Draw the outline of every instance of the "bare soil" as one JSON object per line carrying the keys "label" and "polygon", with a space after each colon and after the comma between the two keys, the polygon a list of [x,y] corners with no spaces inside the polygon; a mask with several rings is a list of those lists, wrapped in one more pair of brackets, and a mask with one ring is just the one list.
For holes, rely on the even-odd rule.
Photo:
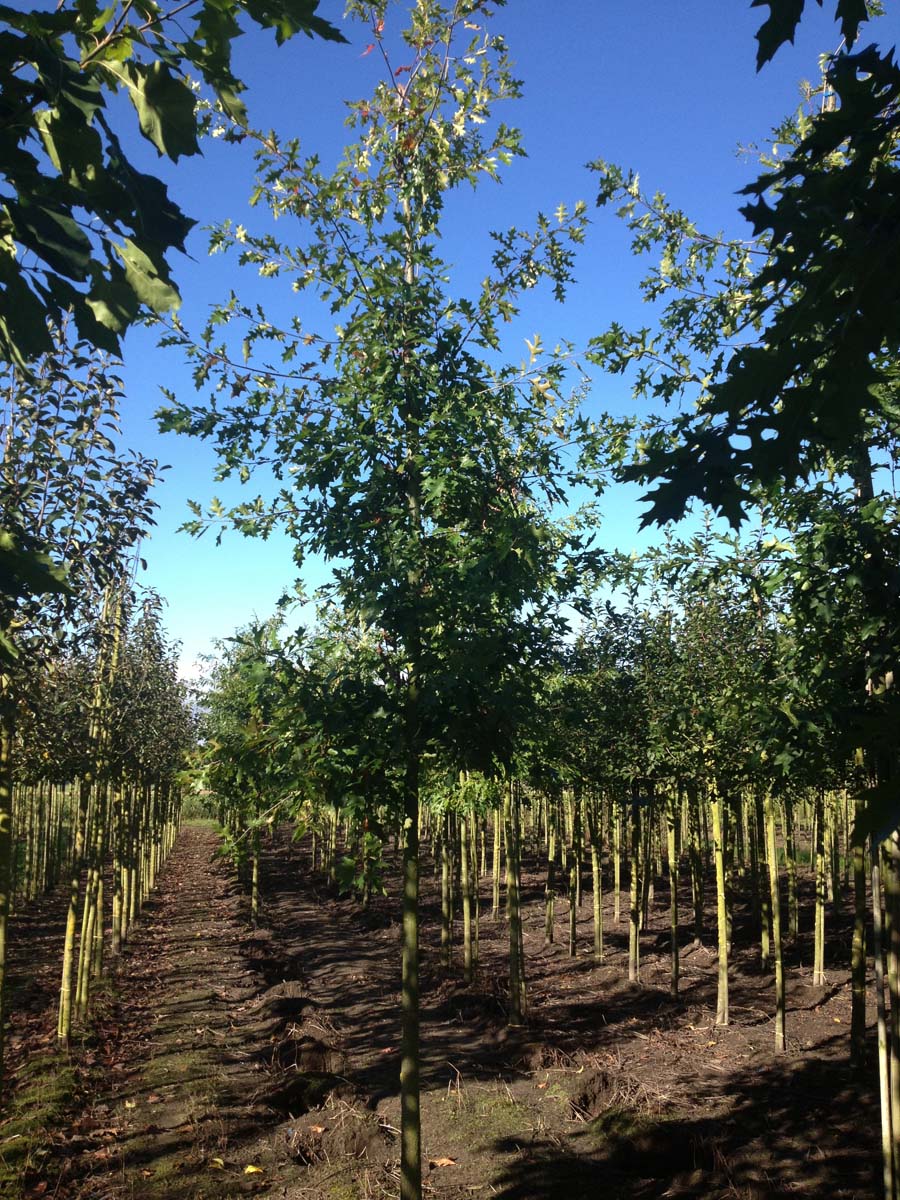
{"label": "bare soil", "polygon": [[[747,909],[736,904],[730,1026],[715,1027],[716,960],[713,915],[701,947],[684,935],[681,995],[669,996],[668,887],[661,881],[642,945],[642,984],[627,983],[627,926],[613,924],[611,896],[605,897],[605,962],[594,964],[590,891],[578,916],[578,955],[567,956],[568,904],[558,900],[556,943],[543,945],[543,877],[536,868],[524,878],[529,1015],[526,1026],[510,1030],[506,1020],[506,923],[490,920],[489,881],[483,881],[478,977],[470,987],[440,968],[437,878],[423,863],[422,1003],[425,1194],[447,1200],[480,1196],[519,1200],[818,1197],[867,1199],[879,1195],[878,1110],[874,1066],[856,1080],[849,1071],[849,915],[829,913],[828,987],[811,987],[811,906],[788,961],[788,1054],[774,1055],[772,980],[760,972]],[[70,1200],[216,1200],[256,1193],[291,1200],[350,1200],[398,1194],[399,940],[396,863],[388,853],[388,891],[365,911],[310,872],[308,845],[283,830],[265,845],[263,925],[249,928],[247,904],[209,826],[185,827],[89,1031],[72,1051],[75,1106],[46,1130],[45,1144],[23,1169],[18,1196]],[[13,1081],[42,1046],[50,1045],[57,944],[47,941],[52,905],[17,929],[16,994],[27,999],[12,1013]],[[0,1123],[0,1161],[8,1149]]]}

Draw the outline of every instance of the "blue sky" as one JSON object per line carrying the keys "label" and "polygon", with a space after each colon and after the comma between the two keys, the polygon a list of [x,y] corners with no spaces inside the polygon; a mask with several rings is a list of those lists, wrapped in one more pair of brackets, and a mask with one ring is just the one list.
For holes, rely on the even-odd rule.
{"label": "blue sky", "polygon": [[[766,10],[749,8],[749,0],[556,0],[510,0],[491,25],[505,36],[524,87],[524,100],[503,107],[502,119],[521,128],[528,158],[512,164],[500,186],[487,183],[475,194],[457,194],[451,205],[443,250],[464,283],[485,274],[488,229],[516,224],[529,227],[536,212],[583,198],[590,206],[593,224],[576,270],[578,283],[562,307],[538,295],[513,333],[507,355],[516,362],[525,352],[521,332],[540,332],[546,344],[563,337],[580,346],[615,319],[632,326],[647,322],[635,285],[647,264],[632,259],[625,231],[610,212],[595,210],[596,183],[584,164],[599,157],[638,171],[647,190],[661,190],[705,230],[745,234],[735,193],[758,173],[754,159],[738,147],[766,140],[769,131],[799,103],[799,80],[816,78],[818,53],[835,48],[840,37],[828,11],[812,8],[802,22],[796,47],[787,47],[757,76],[754,33]],[[183,644],[183,669],[253,615],[266,616],[295,575],[289,542],[276,535],[264,543],[228,534],[218,548],[210,534],[198,541],[175,531],[187,516],[186,499],[208,500],[216,491],[212,451],[194,439],[158,434],[152,414],[161,402],[161,385],[190,400],[194,390],[179,352],[158,350],[154,333],[139,329],[129,334],[125,348],[125,442],[172,465],[159,492],[158,528],[143,548],[149,567],[142,579],[166,597],[168,631]],[[341,21],[341,2],[322,0],[320,12],[343,28],[351,44],[343,46],[297,38],[278,49],[271,36],[249,31],[236,45],[237,72],[250,86],[246,97],[253,125],[300,138],[305,151],[320,153],[324,167],[336,160],[345,139],[343,101],[367,96],[382,67],[376,54],[360,57],[371,38],[362,27]],[[249,151],[208,141],[203,159],[182,160],[176,167],[158,160],[150,147],[140,152],[146,167],[166,178],[173,196],[200,224],[189,240],[190,257],[173,264],[184,296],[183,317],[190,328],[198,326],[210,306],[230,290],[264,296],[273,314],[289,312],[290,290],[269,284],[224,255],[207,259],[205,226],[227,218],[259,230],[264,214],[246,207],[253,180]],[[637,533],[640,510],[634,491],[606,495],[600,542],[626,551],[646,545],[649,535]],[[627,382],[596,378],[588,410],[632,411]],[[880,43],[895,44],[900,27],[895,13],[877,24]],[[400,23],[404,4],[389,10],[388,22]],[[322,581],[315,568],[308,583]]]}

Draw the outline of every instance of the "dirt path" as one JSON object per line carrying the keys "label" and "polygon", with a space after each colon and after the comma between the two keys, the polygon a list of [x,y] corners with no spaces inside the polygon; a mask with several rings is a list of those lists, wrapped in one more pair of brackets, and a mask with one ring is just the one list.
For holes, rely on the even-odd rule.
{"label": "dirt path", "polygon": [[245,902],[233,882],[230,868],[217,856],[218,840],[212,828],[192,826],[183,831],[122,960],[118,978],[118,999],[106,1018],[109,1036],[100,1070],[91,1073],[104,1083],[63,1146],[56,1148],[70,1158],[71,1169],[62,1176],[69,1194],[100,1200],[124,1197],[146,1200],[206,1200],[258,1190],[266,1178],[263,1170],[244,1173],[246,1166],[254,1167],[259,1133],[277,1120],[269,1102],[271,1045],[285,1023],[261,974],[254,968],[244,915]]}

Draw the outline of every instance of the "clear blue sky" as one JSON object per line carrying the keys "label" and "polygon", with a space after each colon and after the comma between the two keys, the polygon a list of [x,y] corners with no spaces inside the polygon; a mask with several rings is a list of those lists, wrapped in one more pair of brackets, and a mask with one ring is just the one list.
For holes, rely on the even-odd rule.
{"label": "clear blue sky", "polygon": [[[662,190],[703,228],[744,234],[735,193],[758,172],[754,160],[738,148],[765,139],[772,128],[799,104],[799,80],[816,78],[818,53],[835,48],[839,39],[827,0],[825,13],[810,4],[796,43],[756,75],[754,31],[767,13],[743,0],[511,0],[492,23],[506,38],[526,95],[504,109],[502,119],[521,128],[529,158],[514,163],[501,187],[487,183],[474,195],[457,194],[446,229],[444,253],[466,280],[483,277],[489,228],[532,224],[535,213],[584,198],[595,220],[577,269],[578,283],[563,308],[542,295],[527,309],[523,327],[551,343],[561,336],[581,345],[615,319],[627,325],[644,322],[635,283],[646,265],[632,260],[624,230],[610,213],[594,210],[595,183],[584,164],[599,157],[638,170],[648,191]],[[228,534],[218,549],[209,533],[198,541],[175,531],[187,516],[186,499],[208,500],[215,492],[213,455],[202,442],[157,432],[151,415],[161,402],[160,385],[191,398],[191,379],[177,351],[157,350],[155,334],[140,330],[130,333],[125,346],[126,442],[172,465],[159,492],[158,528],[143,549],[150,568],[141,578],[167,598],[167,629],[184,644],[183,669],[253,615],[268,616],[277,597],[295,578],[290,544],[278,535],[263,543]],[[322,0],[320,12],[343,28],[351,44],[342,46],[301,38],[277,48],[272,37],[250,32],[236,44],[237,72],[247,83],[252,124],[301,138],[304,151],[320,153],[324,167],[336,160],[345,139],[343,101],[368,95],[381,67],[377,54],[360,57],[370,37],[362,27],[342,22],[340,0]],[[203,226],[228,218],[259,230],[264,214],[247,208],[253,165],[245,149],[208,141],[204,156],[171,166],[142,151],[144,163],[169,181],[171,195]],[[285,313],[292,299],[287,285],[261,281],[231,258],[206,256],[206,234],[198,226],[189,242],[190,258],[175,261],[187,325],[198,326],[209,306],[234,290],[261,294],[274,315]],[[628,551],[648,543],[636,530],[640,512],[635,493],[622,491],[605,500],[601,543]],[[597,378],[590,406],[623,414],[633,407],[626,382]],[[897,43],[900,28],[895,11],[876,27],[881,44]],[[518,328],[507,351],[515,361],[525,353]],[[406,5],[397,3],[388,19],[399,23]]]}

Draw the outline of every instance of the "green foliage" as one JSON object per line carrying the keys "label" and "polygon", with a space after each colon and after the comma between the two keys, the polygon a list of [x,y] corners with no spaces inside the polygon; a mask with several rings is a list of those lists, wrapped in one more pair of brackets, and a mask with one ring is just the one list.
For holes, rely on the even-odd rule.
{"label": "green foliage", "polygon": [[[900,444],[897,380],[900,263],[897,116],[900,74],[892,56],[873,46],[850,52],[860,24],[869,15],[861,2],[838,5],[846,45],[828,60],[816,110],[781,126],[765,172],[743,191],[751,200],[742,210],[752,225],[753,241],[740,243],[705,235],[661,197],[644,198],[634,178],[601,163],[600,203],[615,203],[631,229],[636,253],[658,247],[661,259],[642,283],[646,299],[662,302],[658,329],[629,333],[615,325],[591,344],[593,360],[618,373],[633,372],[635,393],[685,407],[647,420],[623,478],[651,485],[644,523],[679,520],[696,500],[710,506],[736,527],[757,512],[773,534],[763,546],[779,560],[763,573],[758,591],[776,624],[781,694],[764,753],[784,773],[833,771],[879,797],[866,828],[883,827],[883,785],[896,775],[900,587],[897,496],[892,481]],[[760,64],[792,37],[804,4],[770,3],[771,16],[760,32]]]}
{"label": "green foliage", "polygon": [[32,373],[10,368],[5,383],[0,421],[3,449],[0,465],[0,570],[4,584],[0,592],[0,660],[5,666],[1,698],[8,708],[16,691],[20,701],[30,685],[38,686],[48,658],[78,624],[84,632],[95,621],[105,587],[124,572],[139,540],[153,522],[154,503],[150,495],[158,467],[152,460],[119,452],[114,443],[123,388],[111,364],[95,354],[87,343],[69,341],[65,330],[53,330],[53,351],[41,358]]}
{"label": "green foliage", "polygon": [[[770,9],[770,15],[759,29],[756,36],[758,44],[757,69],[761,69],[787,41],[792,43],[806,4],[806,0],[752,0],[751,7],[766,7]],[[871,15],[866,0],[836,0],[836,18],[840,22],[842,36],[848,46],[852,46],[856,39],[860,26]],[[816,0],[820,8],[824,0]]]}
{"label": "green foliage", "polygon": [[532,674],[543,658],[566,580],[565,559],[578,553],[549,517],[553,505],[565,500],[565,442],[572,406],[564,398],[564,352],[546,354],[534,340],[529,363],[497,365],[501,326],[519,312],[523,296],[544,281],[562,299],[587,222],[583,202],[537,217],[534,229],[495,232],[490,266],[478,295],[461,299],[448,283],[450,267],[439,254],[442,213],[456,188],[493,178],[521,150],[518,132],[493,117],[494,106],[519,94],[503,41],[486,27],[486,6],[471,0],[452,6],[421,0],[403,37],[403,60],[393,58],[384,29],[393,9],[353,3],[350,12],[368,24],[386,67],[372,97],[350,103],[348,123],[357,137],[330,175],[294,141],[259,133],[257,203],[264,203],[297,238],[293,243],[227,224],[213,233],[212,249],[237,252],[240,262],[322,304],[322,322],[298,317],[281,329],[234,295],[216,310],[202,338],[195,342],[175,322],[170,340],[184,345],[193,359],[198,387],[214,389],[209,401],[193,406],[173,397],[163,425],[212,440],[220,457],[220,475],[248,479],[256,465],[271,467],[280,485],[274,501],[260,496],[227,511],[215,502],[188,525],[198,534],[209,520],[231,525],[244,534],[264,536],[279,522],[295,540],[298,562],[309,552],[321,554],[336,568],[329,595],[360,655],[361,674],[344,677],[336,703],[368,710],[387,750],[363,756],[372,779],[386,780],[410,746],[456,758],[455,766],[488,771],[510,758],[515,732],[528,707]]}
{"label": "green foliage", "polygon": [[117,0],[103,9],[93,0],[76,0],[62,8],[22,10],[0,4],[0,87],[2,183],[0,187],[0,358],[21,367],[53,349],[46,319],[58,323],[71,310],[81,338],[96,347],[117,353],[120,335],[144,308],[163,313],[178,307],[179,297],[166,257],[172,249],[184,250],[184,240],[194,222],[184,215],[156,177],[139,172],[128,160],[107,116],[115,93],[124,91],[133,106],[141,133],[170,160],[199,152],[196,97],[186,73],[195,72],[234,119],[245,119],[239,96],[244,87],[231,70],[231,43],[242,32],[238,17],[244,12],[260,26],[274,29],[278,43],[298,32],[343,41],[336,29],[316,14],[319,0],[190,0],[170,11],[155,0]]}

